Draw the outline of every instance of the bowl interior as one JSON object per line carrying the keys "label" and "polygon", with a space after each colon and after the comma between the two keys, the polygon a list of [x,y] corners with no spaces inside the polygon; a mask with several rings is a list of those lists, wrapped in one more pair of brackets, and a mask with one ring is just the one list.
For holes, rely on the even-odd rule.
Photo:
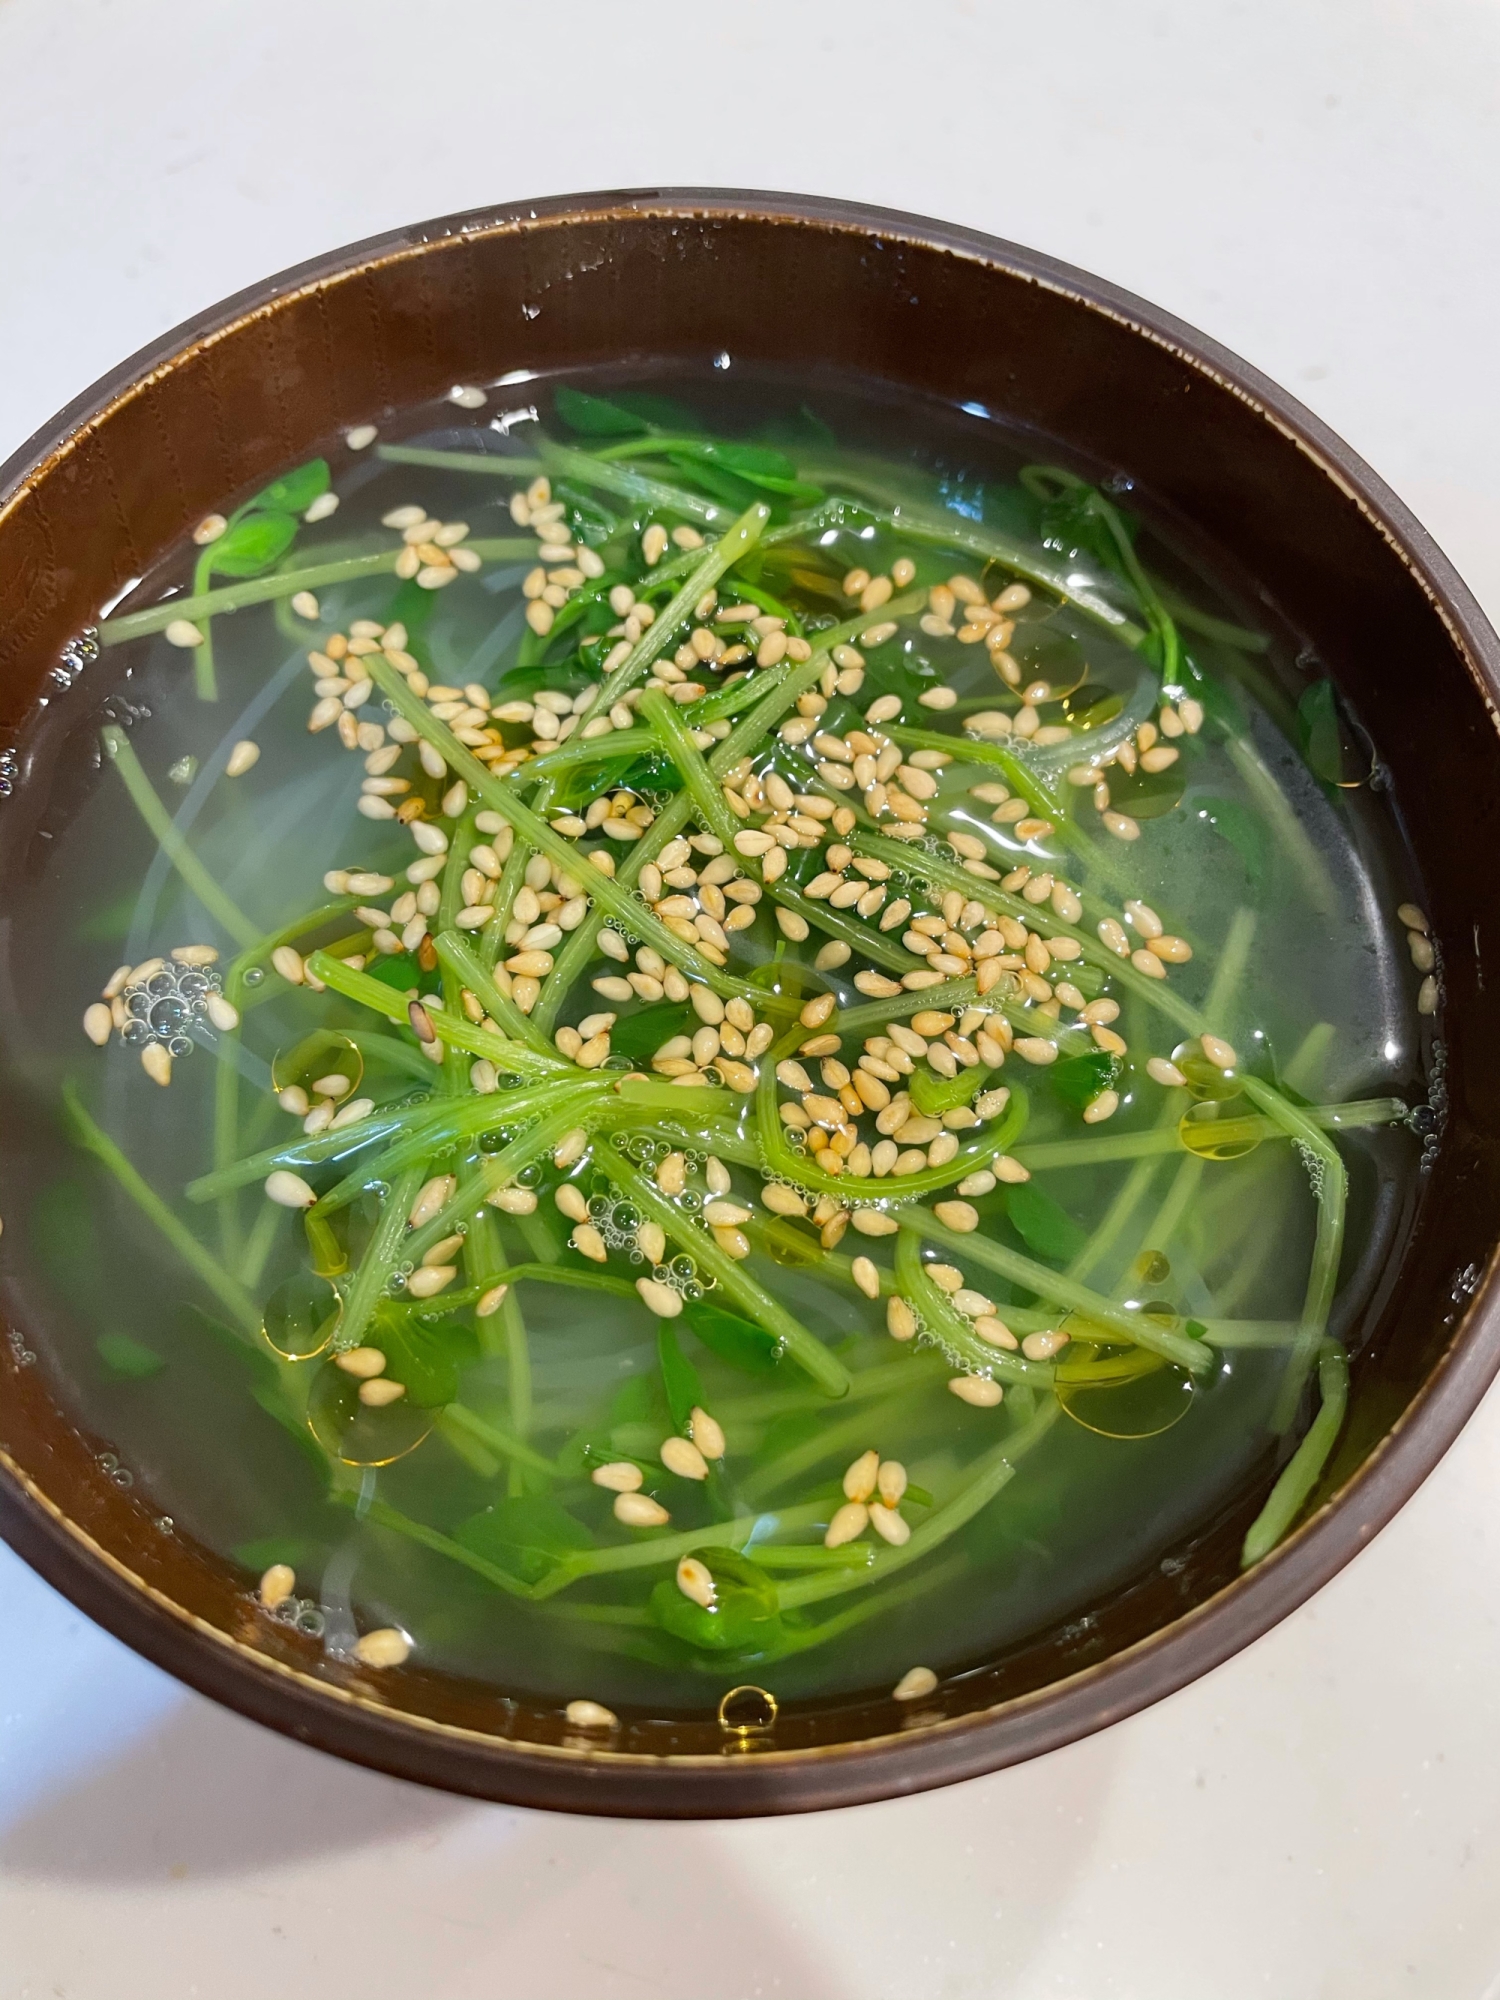
{"label": "bowl interior", "polygon": [[[223,495],[253,488],[326,434],[470,381],[614,362],[624,352],[694,362],[720,349],[764,368],[828,367],[982,408],[1122,471],[1261,581],[1269,614],[1296,630],[1358,707],[1385,765],[1445,954],[1447,1123],[1405,1259],[1382,1279],[1375,1330],[1356,1361],[1349,1421],[1319,1493],[1326,1505],[1267,1566],[1239,1580],[1238,1547],[1259,1495],[1232,1509],[1078,1628],[973,1666],[915,1715],[880,1693],[783,1711],[772,1734],[642,1717],[603,1751],[570,1740],[558,1714],[416,1667],[375,1679],[251,1613],[240,1572],[160,1525],[149,1495],[117,1485],[14,1310],[0,1351],[0,1527],[79,1604],[176,1672],[265,1720],[367,1762],[493,1796],[612,1811],[725,1812],[832,1803],[935,1783],[1035,1752],[1149,1700],[1225,1657],[1315,1587],[1412,1491],[1466,1416],[1497,1363],[1482,1293],[1495,1239],[1497,1069],[1467,1054],[1492,1044],[1497,1003],[1481,974],[1498,894],[1469,862],[1497,800],[1493,637],[1438,555],[1366,470],[1289,400],[1160,314],[1028,254],[899,218],[760,197],[599,197],[466,218],[340,253],[233,302],[119,370],[0,473],[0,569],[11,581],[0,649],[1,805],[26,813],[25,727],[70,641]],[[20,1168],[0,1156],[0,1188]]]}

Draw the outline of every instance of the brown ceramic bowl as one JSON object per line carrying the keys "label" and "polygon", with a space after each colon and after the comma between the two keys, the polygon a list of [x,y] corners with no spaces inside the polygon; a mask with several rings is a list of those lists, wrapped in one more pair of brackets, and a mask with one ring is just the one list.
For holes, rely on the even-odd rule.
{"label": "brown ceramic bowl", "polygon": [[[112,1484],[24,1323],[12,1316],[0,1345],[0,1530],[45,1577],[114,1633],[193,1686],[290,1735],[392,1773],[484,1797],[610,1814],[725,1815],[831,1807],[947,1783],[1065,1744],[1173,1691],[1262,1634],[1338,1570],[1417,1488],[1471,1413],[1500,1362],[1492,1262],[1499,1218],[1500,982],[1480,977],[1485,950],[1500,947],[1500,891],[1473,858],[1494,849],[1500,793],[1500,645],[1448,562],[1372,472],[1290,397],[1187,327],[1110,286],[1015,246],[897,214],[797,198],[687,191],[574,197],[452,217],[343,250],[253,288],[137,355],[67,409],[0,472],[0,744],[17,741],[68,640],[224,495],[257,485],[331,430],[508,370],[730,349],[759,363],[830,363],[993,411],[1130,472],[1154,498],[1236,554],[1355,698],[1390,770],[1445,955],[1450,1116],[1409,1247],[1356,1363],[1349,1421],[1312,1513],[1270,1560],[1240,1577],[1236,1550],[1266,1485],[1159,1568],[1100,1606],[1086,1635],[1040,1632],[1023,1651],[979,1663],[915,1716],[880,1692],[784,1711],[772,1735],[728,1737],[714,1724],[632,1720],[606,1750],[567,1743],[559,1716],[417,1668],[373,1678],[249,1614],[245,1577],[208,1550],[157,1530],[149,1495]],[[0,792],[10,790],[17,758],[0,754]]]}

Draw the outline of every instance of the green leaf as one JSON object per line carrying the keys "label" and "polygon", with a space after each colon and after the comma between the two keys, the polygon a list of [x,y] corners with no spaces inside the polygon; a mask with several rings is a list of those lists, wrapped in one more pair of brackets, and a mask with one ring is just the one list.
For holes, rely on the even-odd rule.
{"label": "green leaf", "polygon": [[210,550],[212,574],[239,579],[249,578],[261,574],[280,558],[290,546],[297,532],[297,521],[289,513],[250,513],[234,525]]}
{"label": "green leaf", "polygon": [[658,1383],[655,1374],[642,1372],[628,1377],[615,1392],[609,1404],[610,1427],[656,1418],[658,1409]]}
{"label": "green leaf", "polygon": [[687,1003],[660,1002],[618,1020],[611,1034],[611,1050],[634,1061],[649,1057],[666,1042],[690,1030],[688,1025],[690,1019],[697,1025],[696,1017]]}
{"label": "green leaf", "polygon": [[741,511],[756,498],[757,488],[753,483],[742,479],[704,457],[696,448],[673,450],[667,454],[667,461],[682,477],[685,483],[695,486],[712,499]]}
{"label": "green leaf", "polygon": [[695,458],[755,487],[804,502],[822,499],[822,489],[798,478],[795,465],[780,452],[758,445],[705,441],[687,449],[682,456]]}
{"label": "green leaf", "polygon": [[319,458],[291,471],[274,481],[251,499],[240,513],[259,512],[279,512],[300,515],[330,487],[330,471],[326,461]]}
{"label": "green leaf", "polygon": [[682,1317],[692,1333],[719,1358],[742,1372],[751,1375],[764,1375],[773,1372],[781,1358],[777,1340],[756,1323],[704,1301],[687,1304]]}
{"label": "green leaf", "polygon": [[554,393],[554,408],[559,418],[577,433],[594,436],[625,436],[641,434],[649,427],[643,420],[618,404],[562,384]]}
{"label": "green leaf", "polygon": [[1138,767],[1134,774],[1126,774],[1117,766],[1110,766],[1109,785],[1112,808],[1140,821],[1163,816],[1173,810],[1180,802],[1186,787],[1188,768],[1180,757],[1177,762],[1161,772],[1148,772]]}
{"label": "green leaf", "polygon": [[1121,1068],[1118,1057],[1103,1050],[1093,1050],[1081,1055],[1059,1060],[1046,1073],[1046,1079],[1063,1102],[1076,1110],[1082,1110],[1115,1082]]}
{"label": "green leaf", "polygon": [[97,1352],[108,1370],[114,1375],[131,1380],[146,1380],[161,1372],[167,1365],[166,1359],[154,1350],[123,1333],[111,1332],[99,1336],[95,1343]]}
{"label": "green leaf", "polygon": [[462,1546],[531,1583],[540,1580],[571,1554],[595,1547],[594,1538],[587,1527],[551,1498],[540,1496],[501,1499],[463,1523],[455,1530],[455,1538]]}
{"label": "green leaf", "polygon": [[1087,1242],[1087,1232],[1048,1194],[1033,1181],[1010,1186],[1006,1191],[1006,1212],[1011,1223],[1034,1254],[1050,1261],[1071,1261]]}
{"label": "green leaf", "polygon": [[647,1607],[656,1622],[684,1642],[706,1651],[762,1651],[775,1643],[779,1629],[776,1589],[770,1578],[751,1561],[728,1549],[704,1548],[699,1558],[711,1572],[716,1588],[714,1609],[706,1609],[684,1595],[673,1579],[664,1578],[654,1587]]}
{"label": "green leaf", "polygon": [[1226,798],[1196,796],[1195,803],[1197,814],[1234,848],[1244,867],[1247,885],[1255,894],[1264,893],[1269,878],[1271,855],[1270,835],[1259,817],[1240,801]]}
{"label": "green leaf", "polygon": [[924,1066],[912,1075],[910,1092],[913,1104],[925,1116],[940,1118],[944,1113],[970,1103],[993,1072],[981,1065],[960,1070],[951,1078],[940,1077],[936,1072]]}
{"label": "green leaf", "polygon": [[669,1412],[674,1427],[680,1432],[686,1432],[694,1406],[703,1406],[706,1399],[699,1373],[682,1353],[675,1330],[669,1322],[661,1321],[658,1331],[658,1353]]}
{"label": "green leaf", "polygon": [[231,1552],[233,1560],[259,1575],[274,1564],[283,1563],[296,1570],[316,1561],[321,1552],[317,1543],[303,1538],[285,1535],[271,1535],[236,1545]]}
{"label": "green leaf", "polygon": [[478,1355],[477,1339],[471,1330],[455,1318],[426,1322],[412,1315],[379,1313],[372,1325],[366,1341],[386,1354],[388,1379],[406,1384],[406,1401],[416,1408],[439,1408],[454,1400],[457,1393],[459,1369]]}
{"label": "green leaf", "polygon": [[1351,788],[1367,781],[1374,759],[1360,731],[1347,712],[1332,681],[1324,677],[1307,688],[1299,700],[1297,710],[1299,736],[1306,761],[1315,774],[1328,785]]}

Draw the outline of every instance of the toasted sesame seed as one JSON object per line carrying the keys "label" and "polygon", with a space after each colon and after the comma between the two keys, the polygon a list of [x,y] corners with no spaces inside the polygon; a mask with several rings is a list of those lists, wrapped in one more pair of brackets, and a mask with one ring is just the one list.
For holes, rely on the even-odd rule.
{"label": "toasted sesame seed", "polygon": [[1166,1087],[1182,1087],[1187,1081],[1182,1071],[1172,1061],[1159,1057],[1150,1057],[1146,1063],[1147,1074],[1155,1082]]}
{"label": "toasted sesame seed", "polygon": [[870,1523],[880,1537],[892,1546],[902,1547],[911,1539],[911,1526],[893,1505],[877,1501],[869,1506]]}
{"label": "toasted sesame seed", "polygon": [[363,1635],[355,1644],[354,1653],[359,1662],[367,1667],[384,1668],[400,1666],[408,1659],[412,1650],[412,1643],[405,1633],[393,1627],[375,1629]]}
{"label": "toasted sesame seed", "polygon": [[457,1275],[456,1266],[446,1265],[423,1266],[412,1273],[407,1281],[407,1291],[412,1297],[423,1298],[435,1296],[449,1285]]}
{"label": "toasted sesame seed", "polygon": [[359,1346],[343,1351],[335,1356],[335,1363],[339,1369],[361,1381],[371,1380],[383,1375],[387,1367],[387,1357],[381,1349],[370,1346]]}
{"label": "toasted sesame seed", "polygon": [[660,1449],[661,1460],[666,1469],[680,1477],[700,1482],[707,1478],[707,1465],[704,1455],[696,1444],[686,1437],[672,1436],[664,1440]]}
{"label": "toasted sesame seed", "polygon": [[636,1288],[647,1309],[661,1318],[674,1318],[680,1315],[683,1303],[680,1294],[669,1286],[650,1278],[636,1279]]}
{"label": "toasted sesame seed", "polygon": [[727,1444],[722,1428],[714,1417],[698,1406],[694,1406],[690,1416],[689,1428],[692,1439],[706,1461],[717,1462],[725,1456]]}
{"label": "toasted sesame seed", "polygon": [[606,1707],[591,1700],[581,1699],[568,1702],[564,1712],[566,1720],[572,1728],[584,1730],[610,1730],[618,1727],[618,1717]]}
{"label": "toasted sesame seed", "polygon": [[499,1309],[509,1291],[509,1283],[501,1282],[486,1290],[475,1304],[475,1317],[481,1319],[493,1316]]}
{"label": "toasted sesame seed", "polygon": [[172,1077],[172,1058],[165,1046],[160,1042],[150,1041],[143,1046],[140,1059],[145,1072],[152,1081],[163,1087],[169,1085]]}
{"label": "toasted sesame seed", "polygon": [[988,1408],[999,1405],[1003,1399],[1003,1389],[1000,1384],[986,1377],[974,1375],[961,1375],[950,1379],[947,1385],[951,1393],[975,1407]]}
{"label": "toasted sesame seed", "polygon": [[898,1295],[892,1295],[887,1306],[887,1328],[892,1338],[903,1342],[912,1339],[918,1330],[916,1315],[908,1302]]}
{"label": "toasted sesame seed", "polygon": [[717,1599],[712,1574],[703,1562],[687,1555],[679,1561],[675,1575],[678,1589],[688,1598],[705,1609],[712,1609]]}
{"label": "toasted sesame seed", "polygon": [[863,1503],[850,1501],[839,1507],[832,1516],[824,1536],[824,1545],[831,1549],[841,1546],[857,1538],[869,1523],[869,1510]]}
{"label": "toasted sesame seed", "polygon": [[272,1611],[290,1599],[294,1592],[296,1581],[294,1569],[284,1563],[276,1563],[268,1567],[261,1576],[257,1593],[259,1601],[264,1608]]}
{"label": "toasted sesame seed", "polygon": [[911,1702],[925,1697],[935,1691],[939,1683],[936,1675],[931,1669],[924,1666],[916,1666],[906,1672],[892,1690],[892,1699],[902,1702]]}
{"label": "toasted sesame seed", "polygon": [[858,1502],[867,1502],[875,1491],[880,1461],[878,1452],[869,1448],[847,1467],[842,1480],[842,1489],[847,1499]]}
{"label": "toasted sesame seed", "polygon": [[643,1484],[643,1473],[635,1463],[628,1461],[614,1461],[594,1467],[590,1477],[593,1484],[616,1493],[637,1492]]}

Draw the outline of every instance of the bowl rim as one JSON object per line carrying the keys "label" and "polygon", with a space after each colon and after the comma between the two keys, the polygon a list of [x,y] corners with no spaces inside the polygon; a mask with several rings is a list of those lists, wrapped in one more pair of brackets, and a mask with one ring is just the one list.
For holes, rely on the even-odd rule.
{"label": "bowl rim", "polygon": [[[731,1816],[835,1807],[945,1785],[1042,1754],[1143,1709],[1220,1665],[1286,1617],[1348,1563],[1421,1485],[1456,1438],[1500,1367],[1500,1303],[1494,1293],[1498,1248],[1474,1287],[1445,1350],[1400,1417],[1346,1482],[1266,1559],[1184,1614],[1102,1661],[987,1709],[930,1721],[919,1730],[806,1749],[766,1749],[736,1759],[525,1743],[392,1708],[277,1661],[177,1604],[104,1548],[0,1448],[0,1531],[18,1554],[89,1617],[174,1676],[258,1721],[327,1751],[400,1777],[516,1804],[642,1817]],[[977,230],[841,199],[749,190],[666,188],[602,191],[485,206],[380,233],[301,262],[201,311],[148,343],[82,392],[0,464],[0,519],[112,408],[143,391],[154,377],[278,302],[359,269],[406,259],[459,237],[551,229],[630,216],[742,218],[878,238],[993,266],[1117,322],[1234,396],[1294,445],[1366,517],[1427,598],[1493,715],[1500,700],[1500,641],[1452,564],[1395,493],[1328,426],[1261,372],[1181,320],[1122,288],[1057,259]]]}

